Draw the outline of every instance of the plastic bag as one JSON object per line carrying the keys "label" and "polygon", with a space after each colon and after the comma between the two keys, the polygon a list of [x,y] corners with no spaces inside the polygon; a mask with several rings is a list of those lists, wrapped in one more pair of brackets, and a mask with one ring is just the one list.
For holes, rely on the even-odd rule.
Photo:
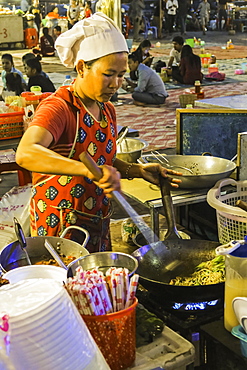
{"label": "plastic bag", "polygon": [[17,218],[23,229],[25,236],[28,236],[30,232],[30,224],[29,205],[30,203],[32,184],[24,186],[18,186],[14,187],[8,192],[3,196],[0,202],[0,251],[6,246],[17,239],[14,228],[13,221],[13,217]]}

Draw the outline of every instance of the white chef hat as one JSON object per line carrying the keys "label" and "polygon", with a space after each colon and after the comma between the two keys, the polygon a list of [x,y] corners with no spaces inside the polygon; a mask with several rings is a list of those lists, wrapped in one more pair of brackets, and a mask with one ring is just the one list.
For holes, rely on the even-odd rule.
{"label": "white chef hat", "polygon": [[128,52],[127,44],[125,39],[119,28],[115,24],[112,20],[102,13],[98,12],[93,14],[91,17],[83,19],[77,23],[69,30],[61,34],[57,39],[55,43],[55,46],[61,61],[66,67],[73,68],[77,63],[81,59],[85,61],[90,61],[113,53],[122,52]]}

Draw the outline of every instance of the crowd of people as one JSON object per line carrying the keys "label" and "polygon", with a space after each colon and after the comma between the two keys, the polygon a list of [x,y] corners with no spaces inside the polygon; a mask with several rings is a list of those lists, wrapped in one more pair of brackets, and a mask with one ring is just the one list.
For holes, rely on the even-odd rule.
{"label": "crowd of people", "polygon": [[[213,20],[214,27],[220,30],[225,29],[228,25],[227,4],[227,0],[162,0],[161,7],[159,0],[153,10],[149,15],[149,19],[152,25],[157,28],[157,34],[160,39],[163,31],[171,35],[175,30],[180,32],[183,37],[186,33],[186,31],[197,31],[202,30],[204,35],[208,28],[210,20]],[[144,0],[132,0],[129,7],[122,5],[132,24],[133,28],[133,37],[135,41],[139,41],[139,33],[144,29],[147,22],[145,12],[145,7]]]}

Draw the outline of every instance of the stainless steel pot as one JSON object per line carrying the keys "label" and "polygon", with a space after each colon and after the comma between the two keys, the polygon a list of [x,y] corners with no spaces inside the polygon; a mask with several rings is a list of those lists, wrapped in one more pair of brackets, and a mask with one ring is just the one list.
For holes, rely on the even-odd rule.
{"label": "stainless steel pot", "polygon": [[[32,263],[34,264],[43,260],[48,257],[49,258],[53,258],[44,245],[46,238],[52,246],[61,254],[67,256],[72,256],[78,258],[90,254],[85,247],[89,239],[89,235],[88,231],[80,227],[76,226],[70,226],[64,230],[60,237],[47,236],[27,237],[26,240],[27,244],[26,249]],[[6,246],[1,252],[0,255],[0,268],[4,273],[15,268],[28,265],[25,253],[21,247],[19,241],[16,241]],[[83,244],[81,245],[78,243],[64,238],[64,237],[70,229],[74,229],[75,228],[79,230],[86,235]]]}
{"label": "stainless steel pot", "polygon": [[119,145],[117,145],[117,158],[132,163],[137,162],[137,159],[141,157],[142,153],[143,150],[147,148],[148,144],[147,142],[141,139],[137,138],[128,138],[128,137],[123,139]]}
{"label": "stainless steel pot", "polygon": [[[173,169],[183,173],[183,177],[179,176],[182,181],[179,188],[209,188],[213,186],[219,180],[224,178],[229,177],[236,167],[235,163],[229,160],[222,158],[210,156],[186,155],[167,155],[166,157]],[[159,155],[160,160],[155,156],[151,154],[143,155],[137,162],[144,163],[160,163],[163,155]],[[192,170],[193,174],[187,171],[180,168],[176,168],[176,166],[180,166],[188,168]],[[165,162],[163,167],[169,168]]]}

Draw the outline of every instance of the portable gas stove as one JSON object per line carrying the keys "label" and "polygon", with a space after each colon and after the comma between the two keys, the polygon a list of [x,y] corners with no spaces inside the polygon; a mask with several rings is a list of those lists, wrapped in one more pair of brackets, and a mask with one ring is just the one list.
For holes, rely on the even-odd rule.
{"label": "portable gas stove", "polygon": [[199,330],[200,326],[220,319],[223,315],[223,297],[213,301],[181,303],[171,305],[171,302],[165,303],[165,301],[161,302],[159,298],[146,290],[137,289],[137,295],[138,301],[148,310],[164,321],[167,326],[178,333],[195,345],[196,355],[195,366],[199,366],[203,364],[200,358],[200,335]]}

